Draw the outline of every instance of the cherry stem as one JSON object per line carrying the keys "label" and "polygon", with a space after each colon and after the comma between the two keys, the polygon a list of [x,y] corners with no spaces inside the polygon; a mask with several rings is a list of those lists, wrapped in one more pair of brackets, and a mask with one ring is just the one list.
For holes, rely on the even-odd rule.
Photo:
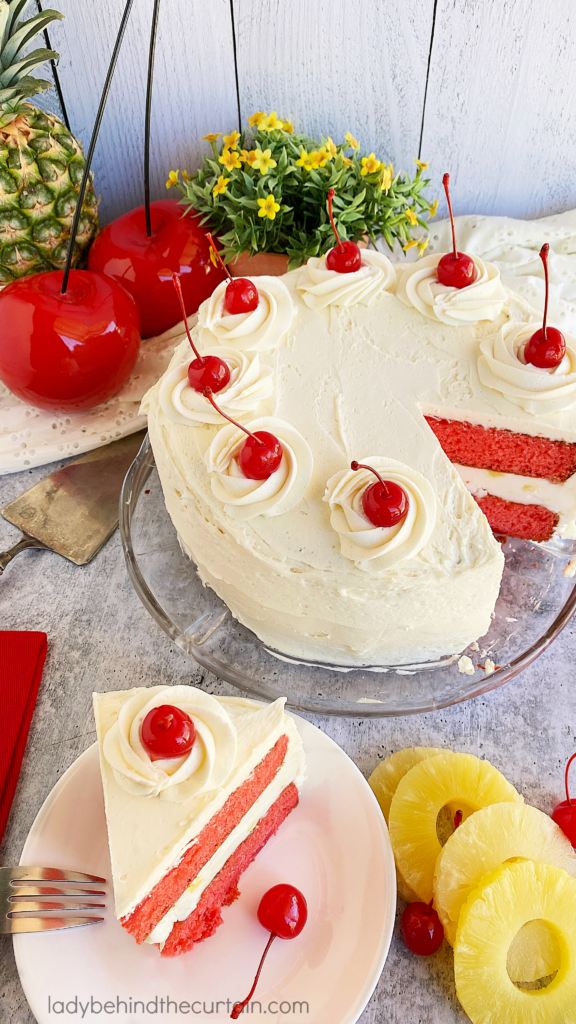
{"label": "cherry stem", "polygon": [[208,240],[212,251],[220,266],[224,271],[228,277],[231,282],[233,279],[227,267],[223,261],[217,249],[213,239],[212,234],[207,232],[205,236]]}
{"label": "cherry stem", "polygon": [[144,197],[146,228],[146,234],[149,239],[152,235],[150,204],[150,146],[151,112],[154,65],[156,39],[159,13],[160,0],[155,0],[154,4],[149,49],[149,53],[145,115],[144,142]]}
{"label": "cherry stem", "polygon": [[384,497],[389,497],[389,490],[386,483],[377,471],[371,467],[364,464],[361,464],[354,460],[351,463],[351,469],[355,471],[363,468],[368,470],[375,475],[382,486],[383,487]]}
{"label": "cherry stem", "polygon": [[572,763],[576,758],[576,752],[569,759],[566,767],[565,776],[565,780],[566,796],[568,804],[572,803],[569,793],[569,784],[568,782],[569,770]]}
{"label": "cherry stem", "polygon": [[340,245],[341,241],[338,234],[333,216],[332,209],[332,201],[335,195],[335,191],[332,187],[327,193],[328,207],[329,216],[331,223],[338,245]]}
{"label": "cherry stem", "polygon": [[543,318],[543,336],[545,343],[547,340],[547,322],[548,300],[549,291],[548,268],[548,262],[549,244],[545,243],[542,247],[539,254],[544,267],[545,285],[545,298]]}
{"label": "cherry stem", "polygon": [[277,937],[275,933],[271,933],[259,965],[252,987],[247,997],[241,1002],[236,1003],[230,1016],[232,1019],[236,1020],[249,1002],[256,988],[264,962],[273,940]]}
{"label": "cherry stem", "polygon": [[70,236],[61,292],[62,295],[66,294],[73,257],[76,238],[84,200],[89,179],[92,160],[112,80],[125,31],[132,7],[133,0],[127,0],[108,69],[87,153],[74,216]]}
{"label": "cherry stem", "polygon": [[234,420],[219,408],[214,399],[212,389],[207,385],[203,390],[203,395],[222,416],[239,429],[245,432],[248,436],[253,438],[257,443],[262,444],[266,443],[260,438],[259,438],[245,427]]}
{"label": "cherry stem", "polygon": [[173,283],[176,291],[182,313],[183,320],[190,345],[197,359],[202,359],[193,341],[189,328],[187,320],[187,316],[184,302],[179,274],[175,271],[172,275]]}
{"label": "cherry stem", "polygon": [[450,177],[449,173],[445,173],[443,177],[442,182],[445,192],[448,206],[451,225],[453,244],[453,258],[457,260],[458,254],[456,246],[455,228],[450,196],[449,187],[449,183]]}

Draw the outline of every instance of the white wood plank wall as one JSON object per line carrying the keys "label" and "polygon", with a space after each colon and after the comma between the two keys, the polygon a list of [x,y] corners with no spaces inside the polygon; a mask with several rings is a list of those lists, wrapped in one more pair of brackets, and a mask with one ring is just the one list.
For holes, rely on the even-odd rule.
{"label": "white wood plank wall", "polygon": [[[160,11],[152,128],[152,188],[155,199],[164,196],[167,171],[175,167],[195,169],[206,144],[200,138],[208,131],[229,131],[257,109],[274,110],[311,134],[330,134],[337,140],[350,129],[365,149],[412,173],[417,154],[429,161],[435,194],[440,194],[442,172],[451,171],[455,212],[535,217],[576,207],[576,136],[573,126],[576,109],[576,3],[558,0],[403,0],[394,4],[388,0],[163,0]],[[135,0],[102,128],[94,165],[103,223],[142,201],[142,144],[146,65],[153,0]],[[51,45],[60,52],[59,82],[72,131],[87,143],[125,0],[50,0],[67,18],[51,28]],[[58,97],[52,89],[41,104],[59,112]]]}

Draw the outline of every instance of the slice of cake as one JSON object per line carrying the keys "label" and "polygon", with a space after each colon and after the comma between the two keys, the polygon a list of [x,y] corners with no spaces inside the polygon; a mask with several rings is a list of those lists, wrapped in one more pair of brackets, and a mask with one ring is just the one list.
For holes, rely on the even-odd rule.
{"label": "slice of cake", "polygon": [[138,943],[158,944],[163,956],[176,956],[213,934],[222,921],[221,908],[237,899],[239,877],[296,805],[305,770],[304,748],[294,721],[284,713],[284,697],[267,706],[242,698],[215,697],[191,686],[156,686],[93,695],[105,804],[117,919]]}

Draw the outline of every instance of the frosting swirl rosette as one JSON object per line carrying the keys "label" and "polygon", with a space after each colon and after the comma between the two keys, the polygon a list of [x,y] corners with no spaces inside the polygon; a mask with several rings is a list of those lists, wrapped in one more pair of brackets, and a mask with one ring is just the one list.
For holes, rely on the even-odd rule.
{"label": "frosting swirl rosette", "polygon": [[297,311],[286,285],[277,277],[261,276],[253,279],[258,291],[259,301],[257,308],[251,312],[235,314],[227,314],[224,305],[225,293],[229,282],[225,280],[219,284],[210,297],[201,304],[198,313],[199,334],[202,345],[208,345],[216,339],[220,345],[231,345],[240,350],[267,351],[277,347],[281,343],[289,329]]}
{"label": "frosting swirl rosette", "polygon": [[[259,405],[273,394],[273,370],[261,363],[258,353],[254,352],[245,353],[229,347],[213,346],[200,352],[200,356],[215,355],[225,361],[230,369],[230,381],[217,395],[218,404],[231,418],[242,419],[255,413]],[[188,369],[191,359],[187,360],[166,373],[159,386],[159,402],[162,410],[171,421],[182,425],[219,424],[222,419],[201,394],[192,388],[188,380]]]}
{"label": "frosting swirl rosette", "polygon": [[246,433],[232,425],[227,425],[218,432],[205,455],[205,461],[210,474],[213,495],[225,504],[227,513],[233,519],[245,521],[260,516],[277,516],[296,506],[305,495],[312,475],[313,461],[311,450],[302,435],[288,423],[275,417],[261,417],[247,424],[251,432],[262,430],[274,434],[282,444],[283,456],[280,465],[267,479],[255,480],[245,477],[239,463],[239,454],[246,440]]}
{"label": "frosting swirl rosette", "polygon": [[576,402],[576,341],[566,336],[566,353],[557,368],[540,368],[525,362],[523,356],[524,348],[532,335],[542,327],[541,322],[526,324],[512,322],[504,325],[497,334],[481,341],[478,362],[478,372],[480,380],[486,387],[499,391],[507,400],[533,414],[548,414],[568,408]]}
{"label": "frosting swirl rosette", "polygon": [[[212,696],[194,687],[186,686],[168,686],[142,690],[123,705],[116,721],[106,734],[103,744],[103,755],[112,768],[117,783],[130,794],[154,797],[158,796],[176,802],[184,801],[204,791],[216,789],[224,784],[234,765],[237,747],[237,734],[232,720],[221,704]],[[152,760],[141,740],[141,725],[151,710],[166,703],[176,707],[191,717],[196,732],[194,744],[188,754],[175,758]]]}
{"label": "frosting swirl rosette", "polygon": [[[384,478],[400,485],[408,497],[409,507],[405,518],[392,527],[377,527],[372,524],[363,511],[362,502],[363,493],[375,480],[374,474],[365,469],[339,471],[328,480],[324,497],[331,510],[330,523],[339,536],[342,554],[355,563],[358,568],[366,571],[387,569],[417,554],[432,534],[436,518],[436,500],[433,488],[425,477],[405,464],[394,459],[380,456],[372,456],[360,460],[371,466]],[[369,567],[367,563],[376,559],[378,564]]]}
{"label": "frosting swirl rosette", "polygon": [[476,270],[475,278],[472,284],[460,289],[440,284],[437,275],[437,266],[444,253],[430,255],[407,267],[400,273],[396,293],[398,298],[406,304],[412,306],[431,319],[453,326],[474,325],[483,320],[493,321],[501,314],[508,297],[500,278],[500,271],[492,264],[484,261],[477,256],[472,256]]}
{"label": "frosting swirl rosette", "polygon": [[396,272],[390,260],[383,254],[374,250],[362,249],[361,254],[362,264],[360,270],[349,273],[341,273],[327,269],[325,258],[310,257],[298,280],[297,288],[307,306],[316,311],[331,305],[340,306],[350,306],[358,303],[367,305],[383,291],[393,292],[396,285]]}

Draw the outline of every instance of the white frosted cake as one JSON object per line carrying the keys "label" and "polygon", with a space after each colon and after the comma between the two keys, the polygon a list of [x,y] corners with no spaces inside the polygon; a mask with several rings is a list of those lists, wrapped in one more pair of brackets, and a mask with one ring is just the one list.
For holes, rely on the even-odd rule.
{"label": "white frosted cake", "polygon": [[[514,533],[513,522],[527,519],[517,532],[537,541],[552,536],[575,536],[576,492],[570,478],[576,468],[576,344],[567,338],[567,354],[557,372],[540,371],[521,362],[521,343],[540,322],[538,314],[502,285],[497,268],[475,257],[475,282],[461,290],[440,285],[435,275],[440,253],[400,268],[376,251],[363,251],[361,271],[344,274],[327,270],[323,260],[311,259],[305,267],[278,278],[254,278],[261,299],[255,312],[229,315],[224,307],[225,283],[200,308],[193,337],[200,352],[220,354],[232,371],[229,385],[214,396],[222,410],[245,427],[272,432],[282,442],[283,462],[268,480],[248,480],[243,474],[238,457],[247,435],[220,416],[188,382],[187,369],[193,354],[184,336],[165,375],[144,399],[152,445],[167,507],[183,547],[197,565],[201,579],[225,601],[233,615],[273,650],[300,659],[349,667],[418,662],[460,652],[488,630],[501,579],[504,557],[486,516],[497,533]],[[363,513],[362,494],[374,479],[369,470],[352,471],[351,460],[366,464],[405,489],[410,509],[401,523],[389,528],[372,525]]]}

